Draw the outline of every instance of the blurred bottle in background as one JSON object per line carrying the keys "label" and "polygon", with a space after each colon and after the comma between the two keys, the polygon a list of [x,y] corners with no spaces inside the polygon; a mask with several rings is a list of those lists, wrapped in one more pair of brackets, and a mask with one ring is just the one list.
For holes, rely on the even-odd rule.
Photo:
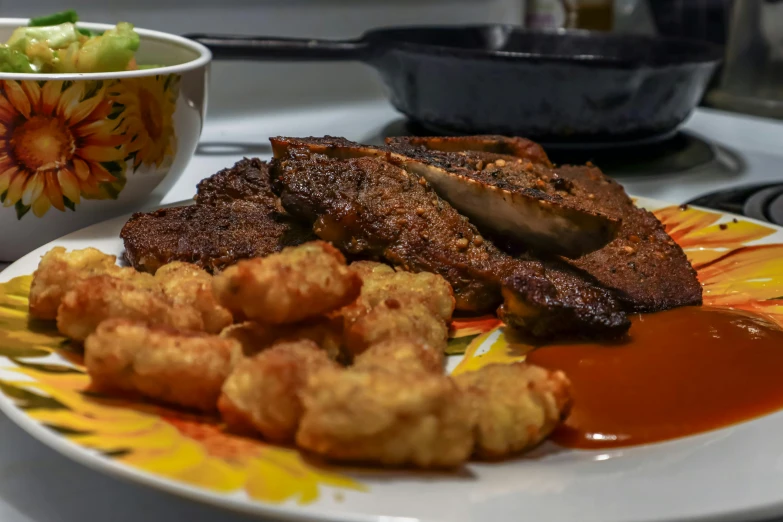
{"label": "blurred bottle in background", "polygon": [[576,28],[600,31],[611,31],[613,27],[615,0],[528,0],[526,4],[526,16],[525,23],[526,27],[536,29]]}

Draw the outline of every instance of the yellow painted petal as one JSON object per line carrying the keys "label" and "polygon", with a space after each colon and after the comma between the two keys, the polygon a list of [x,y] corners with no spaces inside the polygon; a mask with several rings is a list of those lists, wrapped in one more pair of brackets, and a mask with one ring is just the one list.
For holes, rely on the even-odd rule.
{"label": "yellow painted petal", "polygon": [[698,274],[704,288],[704,304],[715,306],[734,306],[751,300],[762,301],[783,296],[783,243],[742,248],[732,251],[715,261],[699,268]]}
{"label": "yellow painted petal", "polygon": [[26,172],[17,171],[17,172],[12,179],[7,190],[6,198],[4,204],[6,206],[11,206],[21,199],[21,197],[28,175]]}
{"label": "yellow painted petal", "polygon": [[[496,363],[507,364],[523,361],[528,353],[533,347],[520,342],[512,336],[511,332],[506,333],[504,327],[499,327],[494,330],[481,335],[474,339],[466,349],[464,357],[452,373],[454,375],[477,370],[487,365]],[[491,343],[489,347],[485,347],[487,343]]]}
{"label": "yellow painted petal", "polygon": [[41,113],[45,115],[52,115],[57,106],[63,86],[63,82],[51,80],[45,83],[42,89],[41,106]]}
{"label": "yellow painted petal", "polygon": [[21,82],[22,89],[26,95],[30,102],[33,108],[33,112],[37,112],[40,108],[41,97],[42,95],[41,88],[37,81],[26,80]]}
{"label": "yellow painted petal", "polygon": [[0,173],[0,195],[4,192],[9,188],[11,181],[18,170],[16,166],[13,166]]}
{"label": "yellow painted petal", "polygon": [[27,119],[30,119],[31,109],[31,104],[28,96],[17,81],[7,80],[4,83],[6,97],[13,107]]}
{"label": "yellow painted petal", "polygon": [[685,241],[686,236],[693,231],[702,229],[714,223],[720,219],[721,214],[704,211],[690,207],[683,209],[675,205],[654,211],[655,216],[664,224],[666,230],[673,239],[679,244]]}
{"label": "yellow painted petal", "polygon": [[76,124],[82,121],[92,113],[104,100],[104,96],[105,88],[101,88],[98,92],[88,99],[76,104],[73,108],[68,117],[71,124]]}
{"label": "yellow painted petal", "polygon": [[683,249],[696,247],[709,248],[727,248],[734,245],[740,246],[746,243],[766,237],[775,233],[776,229],[747,221],[738,221],[737,223],[729,222],[718,225],[713,225],[690,232],[678,242]]}
{"label": "yellow painted petal", "polygon": [[46,176],[45,185],[45,193],[52,205],[60,211],[65,211],[64,203],[61,190],[55,176],[50,174]]}
{"label": "yellow painted petal", "polygon": [[11,126],[16,118],[18,117],[18,113],[5,96],[0,93],[0,120],[7,126]]}
{"label": "yellow painted petal", "polygon": [[77,108],[84,94],[85,88],[85,82],[76,82],[72,84],[61,93],[58,101],[56,110],[57,114],[67,121],[70,121],[73,113]]}
{"label": "yellow painted petal", "polygon": [[25,185],[22,195],[21,200],[24,205],[30,205],[33,201],[38,199],[43,192],[44,188],[44,177],[40,174],[36,174],[29,177]]}
{"label": "yellow painted petal", "polygon": [[685,250],[685,253],[692,266],[698,271],[701,266],[709,263],[727,254],[728,250],[726,249],[698,248]]}
{"label": "yellow painted petal", "polygon": [[92,179],[103,182],[109,182],[117,180],[113,175],[108,172],[108,170],[98,163],[92,162],[90,166],[92,177]]}
{"label": "yellow painted petal", "polygon": [[90,176],[90,168],[86,161],[74,156],[73,160],[74,172],[78,178],[82,181],[87,180]]}
{"label": "yellow painted petal", "polygon": [[123,160],[123,151],[109,147],[93,146],[87,146],[79,149],[78,154],[84,160],[96,162],[108,162]]}
{"label": "yellow painted petal", "polygon": [[51,207],[51,203],[46,195],[42,194],[33,203],[31,207],[33,212],[35,216],[39,217],[43,217],[48,211]]}
{"label": "yellow painted petal", "polygon": [[58,180],[61,188],[62,194],[74,203],[78,203],[80,200],[80,184],[78,178],[66,168],[62,168],[57,173]]}

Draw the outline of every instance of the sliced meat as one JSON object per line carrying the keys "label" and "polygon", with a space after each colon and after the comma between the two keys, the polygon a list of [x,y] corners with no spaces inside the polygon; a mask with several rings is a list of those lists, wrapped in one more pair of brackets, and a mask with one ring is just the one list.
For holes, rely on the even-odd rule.
{"label": "sliced meat", "polygon": [[285,247],[299,245],[314,238],[309,228],[300,226],[289,217],[263,206],[244,201],[235,201],[229,204],[217,205],[197,205],[164,209],[149,213],[135,213],[125,225],[120,235],[125,245],[125,258],[137,270],[153,273],[161,266],[172,261],[182,261],[195,264],[211,272],[218,272],[242,259],[263,256],[280,251]]}
{"label": "sliced meat", "polygon": [[[505,189],[508,184],[528,191],[530,181],[535,179],[541,190],[552,196],[560,194],[571,203],[592,214],[606,216],[619,226],[614,240],[599,249],[566,261],[589,274],[602,285],[614,291],[626,310],[632,312],[653,312],[679,306],[701,304],[702,292],[696,274],[681,249],[666,233],[662,225],[650,212],[637,208],[621,186],[594,167],[571,167],[553,168],[542,149],[528,140],[493,136],[477,136],[454,138],[396,138],[387,140],[391,149],[428,163],[421,173],[435,184],[436,190],[462,212],[471,216],[487,208],[487,219],[496,222],[495,226],[484,220],[477,222],[480,226],[514,241],[522,252],[532,245],[522,236],[513,234],[507,228],[518,225],[501,205],[494,205],[469,195],[475,188],[477,180]],[[438,185],[434,179],[439,175],[430,166],[445,170],[452,161],[460,168],[477,168],[472,177],[453,184]],[[451,188],[464,192],[464,198],[452,196]],[[511,206],[519,206],[520,202],[509,198]]]}
{"label": "sliced meat", "polygon": [[[509,290],[524,305],[505,312],[523,314],[514,323],[532,335],[543,337],[567,333],[596,336],[616,336],[628,330],[629,322],[609,292],[574,274],[565,287],[559,273],[574,273],[571,269],[559,263],[544,263],[529,256],[515,259],[501,251],[479,233],[469,221],[435,193],[427,181],[379,157],[337,159],[317,152],[330,150],[331,142],[319,143],[313,139],[274,138],[272,142],[276,160],[272,163],[273,185],[286,211],[297,218],[310,223],[318,237],[333,243],[349,255],[381,259],[409,271],[425,271],[440,274],[453,286],[458,310],[491,311],[502,301],[501,288],[504,281],[509,281]],[[553,270],[557,277],[549,278],[549,270]]]}
{"label": "sliced meat", "polygon": [[571,265],[587,272],[603,285],[613,290],[628,312],[654,312],[687,305],[698,305],[702,303],[702,289],[695,272],[681,248],[671,239],[658,219],[651,213],[635,206],[621,185],[604,175],[599,169],[591,167],[564,167],[557,169],[558,175],[593,195],[589,200],[593,206],[610,215],[622,220],[622,226],[617,238],[605,247],[575,260],[568,261]]}
{"label": "sliced meat", "polygon": [[539,252],[576,257],[601,247],[612,240],[619,227],[619,222],[581,204],[582,194],[552,174],[551,165],[543,150],[533,142],[519,138],[510,139],[493,136],[481,136],[465,138],[394,138],[387,140],[389,147],[376,147],[358,144],[345,139],[327,136],[323,138],[303,138],[298,140],[312,151],[336,158],[379,157],[398,165],[430,182],[438,194],[483,229],[501,235],[509,235]]}

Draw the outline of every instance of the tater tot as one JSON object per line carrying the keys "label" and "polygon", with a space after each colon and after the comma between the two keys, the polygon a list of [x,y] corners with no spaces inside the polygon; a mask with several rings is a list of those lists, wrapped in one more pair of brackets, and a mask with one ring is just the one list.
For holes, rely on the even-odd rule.
{"label": "tater tot", "polygon": [[455,306],[452,287],[442,276],[431,273],[413,273],[401,271],[396,272],[389,266],[378,263],[362,261],[353,263],[349,266],[361,277],[363,283],[359,299],[354,303],[343,310],[345,316],[354,320],[389,298],[393,298],[403,304],[419,303],[427,307],[431,313],[441,318],[445,322],[450,322],[452,317]]}
{"label": "tater tot", "polygon": [[91,387],[96,391],[108,393],[134,393],[162,402],[206,412],[215,411],[221,388],[232,368],[241,358],[241,348],[236,341],[198,332],[184,332],[165,327],[151,327],[144,323],[115,318],[103,321],[85,342],[85,365],[91,380]]}
{"label": "tater tot", "polygon": [[436,350],[446,350],[448,335],[448,327],[439,317],[432,314],[427,307],[419,303],[409,303],[403,304],[393,298],[389,298],[347,327],[345,333],[345,346],[349,352],[355,356],[363,352],[371,346],[386,340],[402,337],[417,339]]}
{"label": "tater tot", "polygon": [[303,340],[295,342],[279,344],[239,363],[224,384],[218,405],[223,419],[232,431],[244,433],[258,432],[268,440],[281,443],[293,442],[302,413],[302,406],[298,395],[311,373],[326,368],[338,368],[313,341]]}
{"label": "tater tot", "polygon": [[309,340],[315,343],[328,354],[331,359],[340,359],[342,350],[342,322],[340,318],[330,318],[324,317],[287,325],[270,325],[248,321],[227,327],[219,334],[223,337],[236,339],[242,345],[245,356],[250,357],[281,342],[293,342],[301,340]]}
{"label": "tater tot", "polygon": [[212,289],[212,275],[193,264],[175,261],[159,268],[156,272],[154,279],[159,282],[165,295],[172,303],[195,307],[201,314],[206,332],[216,334],[234,322],[231,312],[217,302]]}
{"label": "tater tot", "polygon": [[384,369],[392,371],[415,372],[424,372],[438,374],[442,374],[445,356],[443,350],[434,348],[416,339],[401,337],[386,340],[371,346],[355,358],[353,367],[361,370]]}
{"label": "tater tot", "polygon": [[57,326],[60,333],[74,340],[82,341],[95,330],[102,321],[111,318],[120,318],[147,322],[153,325],[167,326],[183,330],[203,331],[203,322],[199,313],[192,307],[171,304],[160,291],[138,288],[131,282],[106,275],[99,275],[79,281],[63,298],[57,313]]}
{"label": "tater tot", "polygon": [[358,297],[362,285],[359,276],[346,266],[344,256],[330,244],[320,241],[314,241],[297,247],[286,248],[279,253],[263,258],[257,258],[241,261],[215,277],[213,287],[219,302],[233,312],[235,316],[270,324],[285,324],[297,322],[323,314],[347,305]]}
{"label": "tater tot", "polygon": [[548,370],[524,363],[509,364],[490,364],[476,371],[458,375],[454,379],[457,385],[469,399],[470,404],[477,417],[475,454],[479,457],[489,459],[499,459],[532,448],[545,439],[560,422],[566,418],[571,404],[570,383],[562,372]]}
{"label": "tater tot", "polygon": [[459,466],[470,457],[474,442],[473,428],[475,415],[469,407],[462,393],[447,376],[429,374],[349,369],[345,370],[324,370],[312,374],[301,396],[304,409],[296,439],[299,446],[333,461],[368,463],[396,466],[411,465],[423,468],[445,468]]}
{"label": "tater tot", "polygon": [[110,273],[118,273],[121,269],[116,264],[116,256],[105,254],[94,248],[89,248],[67,252],[64,247],[54,247],[43,256],[33,276],[29,298],[29,310],[31,316],[39,319],[54,320],[63,297],[75,284],[84,279],[96,275]]}

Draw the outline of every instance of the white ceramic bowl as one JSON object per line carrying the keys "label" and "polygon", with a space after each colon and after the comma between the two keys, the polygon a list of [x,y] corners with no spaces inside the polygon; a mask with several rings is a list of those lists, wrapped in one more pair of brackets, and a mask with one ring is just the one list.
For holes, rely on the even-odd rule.
{"label": "white ceramic bowl", "polygon": [[[159,201],[182,173],[195,152],[205,117],[210,53],[206,47],[182,37],[138,28],[141,43],[136,56],[138,64],[159,64],[165,67],[146,70],[87,74],[26,74],[0,73],[0,261],[12,261],[35,248],[72,231]],[[0,41],[6,41],[14,28],[28,24],[26,19],[0,18]],[[111,25],[83,23],[78,26],[100,31],[110,29]]]}

